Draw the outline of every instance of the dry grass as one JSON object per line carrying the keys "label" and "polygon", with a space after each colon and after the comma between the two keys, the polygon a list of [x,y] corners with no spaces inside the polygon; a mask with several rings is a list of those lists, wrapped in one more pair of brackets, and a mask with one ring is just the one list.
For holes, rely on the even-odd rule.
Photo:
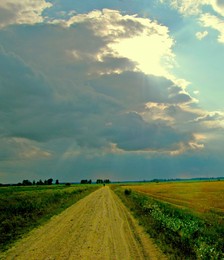
{"label": "dry grass", "polygon": [[188,208],[196,212],[201,213],[215,213],[218,215],[223,216],[224,212],[224,181],[208,181],[206,182],[182,182],[150,183],[142,185],[138,185],[128,186],[127,187],[137,191],[145,193],[157,199],[165,201],[173,204],[182,208]]}

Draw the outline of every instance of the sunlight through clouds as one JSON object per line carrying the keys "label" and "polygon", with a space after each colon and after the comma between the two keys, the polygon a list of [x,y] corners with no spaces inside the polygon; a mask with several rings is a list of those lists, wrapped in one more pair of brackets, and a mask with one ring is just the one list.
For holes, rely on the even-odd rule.
{"label": "sunlight through clouds", "polygon": [[138,62],[138,69],[147,74],[150,74],[158,76],[167,76],[168,72],[167,70],[172,64],[172,60],[174,56],[171,51],[171,48],[173,44],[173,40],[166,35],[162,35],[157,34],[153,35],[146,36],[148,35],[139,36],[128,39],[123,39],[118,42],[114,44],[113,43],[108,46],[118,53],[118,55],[126,57],[133,61]]}

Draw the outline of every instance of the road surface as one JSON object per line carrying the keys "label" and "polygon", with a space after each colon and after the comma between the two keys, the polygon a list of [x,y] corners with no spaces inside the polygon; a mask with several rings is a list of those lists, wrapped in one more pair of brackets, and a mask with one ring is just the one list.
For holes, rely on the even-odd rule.
{"label": "road surface", "polygon": [[16,245],[4,254],[0,259],[18,259],[29,260],[33,259],[38,260],[57,259],[92,260],[103,259],[101,260],[114,259],[123,260],[134,259],[138,260],[143,259],[166,259],[137,224],[119,198],[111,191],[109,187],[102,187],[62,212],[61,214],[54,217],[47,223],[39,228],[34,230],[27,236],[15,244]]}

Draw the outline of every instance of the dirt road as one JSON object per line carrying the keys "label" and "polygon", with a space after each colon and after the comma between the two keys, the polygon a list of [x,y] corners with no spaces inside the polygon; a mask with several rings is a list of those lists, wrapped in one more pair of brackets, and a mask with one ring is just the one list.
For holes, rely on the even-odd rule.
{"label": "dirt road", "polygon": [[71,206],[59,215],[52,218],[48,223],[33,231],[25,238],[21,240],[11,249],[0,259],[19,259],[28,260],[33,259],[38,260],[45,259],[80,259],[84,260],[111,259],[120,259],[118,260],[134,259],[138,260],[143,259],[166,259],[152,243],[133,219],[128,211],[115,194],[111,191],[109,187],[103,187]]}

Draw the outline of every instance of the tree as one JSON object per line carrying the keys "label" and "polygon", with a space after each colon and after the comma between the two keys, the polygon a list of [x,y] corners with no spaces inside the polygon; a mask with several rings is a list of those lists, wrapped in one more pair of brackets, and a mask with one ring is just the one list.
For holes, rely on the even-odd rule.
{"label": "tree", "polygon": [[59,184],[59,180],[57,179],[55,183],[57,186]]}
{"label": "tree", "polygon": [[52,185],[53,181],[53,179],[51,178],[47,180],[47,185]]}
{"label": "tree", "polygon": [[101,179],[97,179],[96,183],[99,184],[103,184],[103,180]]}
{"label": "tree", "polygon": [[23,180],[22,185],[27,186],[28,186],[32,185],[31,181],[27,180]]}
{"label": "tree", "polygon": [[44,184],[42,180],[40,178],[39,182],[38,180],[36,184],[39,185],[43,185]]}

